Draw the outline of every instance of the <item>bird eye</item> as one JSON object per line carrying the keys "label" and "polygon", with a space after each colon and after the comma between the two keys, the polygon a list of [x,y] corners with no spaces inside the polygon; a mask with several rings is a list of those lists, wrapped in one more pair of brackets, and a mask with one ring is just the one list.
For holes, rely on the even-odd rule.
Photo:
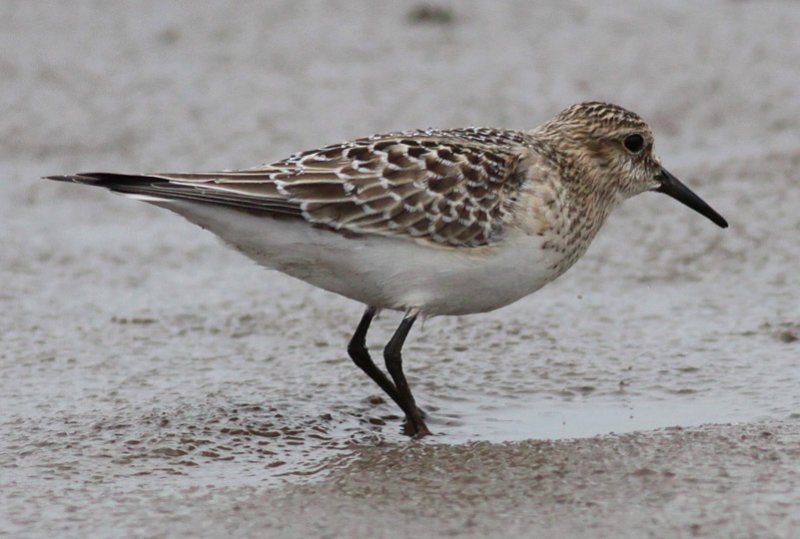
{"label": "bird eye", "polygon": [[644,138],[639,134],[631,134],[625,138],[623,142],[624,146],[627,150],[633,154],[638,154],[643,149],[644,145]]}

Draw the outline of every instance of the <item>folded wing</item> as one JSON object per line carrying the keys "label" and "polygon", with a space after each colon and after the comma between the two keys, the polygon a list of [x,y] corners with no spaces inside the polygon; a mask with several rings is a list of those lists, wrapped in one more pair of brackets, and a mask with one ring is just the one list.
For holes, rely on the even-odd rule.
{"label": "folded wing", "polygon": [[164,204],[171,200],[182,200],[206,204],[217,204],[266,215],[303,219],[313,225],[343,232],[408,237],[450,246],[479,246],[489,244],[500,235],[510,216],[509,208],[523,180],[517,166],[525,151],[523,134],[512,131],[477,129],[425,131],[375,136],[301,153],[274,164],[244,170],[201,173],[180,173],[133,175],[110,173],[85,173],[69,176],[54,176],[49,179],[97,185],[146,201]]}

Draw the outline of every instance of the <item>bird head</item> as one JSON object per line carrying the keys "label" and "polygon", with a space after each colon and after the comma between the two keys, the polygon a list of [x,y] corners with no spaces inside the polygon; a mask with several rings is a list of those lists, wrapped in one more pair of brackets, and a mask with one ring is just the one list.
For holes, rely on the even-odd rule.
{"label": "bird head", "polygon": [[565,178],[571,178],[574,183],[571,187],[579,196],[598,192],[610,205],[646,191],[653,191],[666,194],[703,215],[722,228],[728,227],[726,220],[661,165],[661,161],[654,152],[654,138],[651,129],[638,115],[617,105],[595,101],[576,104],[565,109],[535,132],[537,138],[553,149]]}

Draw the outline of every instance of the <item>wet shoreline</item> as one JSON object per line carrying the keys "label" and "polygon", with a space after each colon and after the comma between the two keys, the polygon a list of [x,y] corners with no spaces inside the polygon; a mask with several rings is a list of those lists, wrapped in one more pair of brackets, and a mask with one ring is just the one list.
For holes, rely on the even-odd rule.
{"label": "wet shoreline", "polygon": [[[3,116],[0,120],[0,340],[0,537],[586,537],[793,537],[800,528],[800,361],[800,280],[797,270],[800,147],[796,30],[800,12],[791,2],[591,3],[440,2],[449,16],[411,17],[405,3],[251,4],[235,9],[223,1],[108,4],[78,0],[64,6],[9,0],[0,21]],[[403,352],[408,377],[436,435],[419,443],[402,437],[397,413],[347,357],[346,347],[363,307],[261,268],[174,214],[97,190],[38,180],[41,176],[85,170],[209,170],[246,167],[339,140],[400,129],[488,125],[530,129],[573,101],[604,98],[639,112],[653,128],[664,165],[730,220],[724,232],[662,195],[641,195],[614,212],[583,259],[557,281],[518,303],[485,315],[434,318],[416,326]],[[370,331],[368,345],[379,351],[397,326],[398,313],[383,313]]]}

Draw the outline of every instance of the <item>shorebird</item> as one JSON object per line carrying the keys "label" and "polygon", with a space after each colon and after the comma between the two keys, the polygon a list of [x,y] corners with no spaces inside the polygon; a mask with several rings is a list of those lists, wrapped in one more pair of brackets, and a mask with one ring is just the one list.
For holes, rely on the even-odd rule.
{"label": "shorebird", "polygon": [[[173,211],[211,232],[258,263],[367,305],[348,346],[348,355],[405,413],[404,431],[419,438],[430,433],[403,371],[401,349],[416,319],[421,316],[459,315],[492,311],[527,296],[564,273],[582,256],[611,211],[625,199],[649,190],[669,195],[725,229],[727,221],[661,165],[650,128],[638,115],[619,106],[601,102],[585,102],[568,107],[542,126],[528,131],[491,128],[432,129],[375,135],[299,153],[280,161],[248,169],[216,172],[135,174],[97,172],[52,176],[47,179],[94,185]],[[382,308],[404,312],[402,321],[383,351],[387,375],[373,362],[366,346],[366,334],[373,319]]]}

